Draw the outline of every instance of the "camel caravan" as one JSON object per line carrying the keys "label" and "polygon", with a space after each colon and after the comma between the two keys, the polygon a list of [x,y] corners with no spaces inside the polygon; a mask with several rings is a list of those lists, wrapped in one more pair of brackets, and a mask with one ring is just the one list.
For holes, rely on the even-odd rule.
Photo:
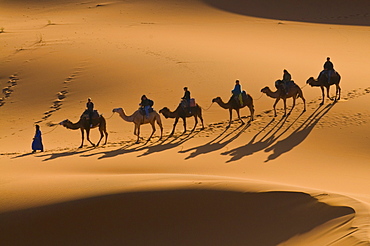
{"label": "camel caravan", "polygon": [[[121,108],[115,108],[111,111],[118,114],[124,121],[134,123],[134,134],[137,138],[136,143],[140,142],[140,127],[144,124],[150,124],[152,128],[152,132],[147,141],[148,143],[156,131],[156,123],[160,129],[160,134],[159,141],[163,136],[163,128],[160,113],[166,118],[174,119],[173,127],[169,137],[173,136],[178,122],[181,117],[184,129],[183,133],[187,132],[186,118],[193,117],[195,122],[191,132],[195,130],[199,119],[202,125],[201,130],[205,129],[202,114],[202,107],[197,104],[194,98],[191,98],[189,89],[184,86],[184,95],[176,109],[172,112],[168,107],[164,107],[157,113],[153,108],[153,101],[148,98],[144,95],[141,98],[140,108],[130,115],[126,115],[125,111]],[[73,123],[67,119],[59,123],[68,129],[75,130],[80,129],[82,138],[81,144],[78,148],[82,148],[84,143],[84,132],[86,132],[86,137],[89,143],[94,147],[99,145],[104,136],[106,145],[108,137],[106,119],[95,110],[92,102],[89,97],[86,105],[86,109],[80,117],[79,122]],[[291,76],[287,70],[283,70],[283,79],[275,82],[276,91],[273,91],[267,86],[261,89],[262,93],[275,100],[273,105],[274,117],[277,117],[276,106],[279,101],[283,99],[284,109],[284,118],[291,113],[296,103],[296,99],[300,98],[303,103],[303,114],[306,110],[306,101],[303,95],[302,89],[292,80]],[[341,77],[337,71],[335,71],[333,65],[328,57],[324,65],[324,69],[319,75],[317,79],[310,77],[306,83],[312,87],[320,87],[322,92],[322,101],[319,106],[324,104],[325,95],[324,86],[327,91],[327,98],[335,102],[340,99],[341,89],[339,85]],[[231,91],[232,95],[226,103],[219,97],[212,99],[212,103],[217,103],[220,107],[229,110],[229,123],[227,129],[232,124],[232,111],[235,110],[242,125],[245,123],[240,116],[240,108],[248,107],[250,112],[249,123],[254,120],[254,105],[252,96],[241,89],[240,81],[236,79],[234,89]],[[90,139],[90,129],[98,128],[100,133],[100,138],[96,145]],[[336,93],[334,97],[329,97],[329,90],[331,85],[336,85]],[[287,114],[286,100],[292,97],[293,103],[289,113]]]}

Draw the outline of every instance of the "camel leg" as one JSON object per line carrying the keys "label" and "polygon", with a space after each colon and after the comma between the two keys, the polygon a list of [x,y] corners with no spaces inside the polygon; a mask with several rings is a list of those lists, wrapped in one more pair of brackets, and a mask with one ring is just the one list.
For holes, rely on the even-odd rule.
{"label": "camel leg", "polygon": [[273,104],[274,113],[274,117],[278,116],[277,115],[276,110],[276,106],[277,104],[280,99],[281,98],[277,98],[275,101],[274,106]]}
{"label": "camel leg", "polygon": [[322,103],[321,101],[320,105],[324,105],[325,95],[323,86],[320,87],[322,91]]}
{"label": "camel leg", "polygon": [[100,134],[100,138],[96,145],[96,146],[100,146],[99,145],[101,141],[104,136],[103,132],[100,128],[99,130]]}
{"label": "camel leg", "polygon": [[137,139],[136,143],[139,143],[140,127],[140,124],[136,125],[135,126],[137,135]]}
{"label": "camel leg", "polygon": [[204,125],[202,114],[201,110],[200,108],[198,117],[200,118],[202,126],[202,130],[205,128]]}
{"label": "camel leg", "polygon": [[229,124],[227,128],[230,127],[232,120],[232,110],[230,107],[229,112],[229,116],[230,116],[229,120]]}
{"label": "camel leg", "polygon": [[341,94],[341,88],[338,83],[337,85],[336,83],[336,97],[337,99],[335,100],[340,100]]}
{"label": "camel leg", "polygon": [[177,116],[175,119],[175,123],[174,121],[172,132],[171,131],[170,136],[172,136],[174,134],[176,126],[178,122],[179,118]]}
{"label": "camel leg", "polygon": [[197,125],[198,121],[198,119],[196,118],[198,118],[196,114],[194,114],[194,118],[195,122],[194,126],[191,132],[193,132],[195,129]]}
{"label": "camel leg", "polygon": [[152,127],[152,132],[147,141],[148,142],[149,142],[151,138],[154,134],[156,130],[155,126],[155,122],[153,121],[154,122],[150,123]]}
{"label": "camel leg", "polygon": [[237,109],[236,110],[238,117],[238,118],[242,123],[243,126],[245,123],[240,116],[240,111],[241,110]]}
{"label": "camel leg", "polygon": [[184,129],[183,133],[186,133],[187,130],[186,129],[187,125],[186,127],[186,117],[182,117]]}
{"label": "camel leg", "polygon": [[[161,140],[163,135],[163,127],[161,117],[159,114],[155,117],[154,123],[153,121],[153,126],[156,121],[158,125],[160,130],[161,130],[161,137],[160,135],[159,140]],[[175,131],[175,128],[173,128],[173,131]]]}
{"label": "camel leg", "polygon": [[296,103],[296,96],[293,96],[293,102],[292,107],[288,114],[289,115],[290,115],[294,108]]}
{"label": "camel leg", "polygon": [[88,140],[93,147],[95,147],[95,144],[91,142],[90,137],[89,139],[90,129],[86,129],[87,140]]}
{"label": "camel leg", "polygon": [[160,118],[157,118],[156,123],[157,121],[157,123],[160,128],[160,136],[159,140],[162,139],[163,132],[163,128],[162,123]]}
{"label": "camel leg", "polygon": [[253,105],[249,105],[248,107],[250,111],[250,122],[254,120],[254,109]]}
{"label": "camel leg", "polygon": [[287,115],[286,112],[286,98],[283,99],[284,109],[284,113],[283,117],[285,117]]}
{"label": "camel leg", "polygon": [[103,131],[105,134],[105,140],[104,145],[108,144],[107,143],[108,135],[108,131],[107,133],[106,129],[103,129]]}
{"label": "camel leg", "polygon": [[330,86],[328,86],[327,88],[326,86],[327,92],[327,98],[331,99],[329,100],[334,100],[334,99],[330,97],[329,93],[330,89]]}
{"label": "camel leg", "polygon": [[82,141],[80,146],[78,147],[81,148],[83,147],[84,139],[84,129],[81,128],[80,130],[81,130]]}
{"label": "camel leg", "polygon": [[301,92],[300,96],[302,100],[304,105],[304,109],[303,112],[306,112],[306,101],[304,97],[303,98],[303,93]]}

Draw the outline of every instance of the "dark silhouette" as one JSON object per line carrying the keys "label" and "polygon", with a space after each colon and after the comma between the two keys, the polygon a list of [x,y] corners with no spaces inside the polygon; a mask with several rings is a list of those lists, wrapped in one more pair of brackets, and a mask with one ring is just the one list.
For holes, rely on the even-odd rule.
{"label": "dark silhouette", "polygon": [[34,153],[38,150],[40,150],[42,153],[44,150],[44,149],[42,141],[42,136],[41,136],[42,134],[40,130],[40,126],[38,125],[36,125],[35,128],[36,128],[35,135],[33,139],[32,146],[32,151],[33,149],[32,153]]}
{"label": "dark silhouette", "polygon": [[[312,87],[320,87],[322,92],[322,102],[319,104],[323,106],[325,98],[324,87],[327,89],[327,98],[328,98],[333,101],[334,100],[335,101],[340,100],[341,89],[339,84],[341,79],[341,77],[338,72],[334,71],[329,84],[327,77],[321,74],[318,78],[319,79],[315,79],[312,77],[309,78],[306,83],[310,85]],[[335,85],[336,87],[336,93],[335,97],[331,98],[329,95],[330,85]]]}
{"label": "dark silhouette", "polygon": [[229,110],[229,116],[230,116],[229,120],[229,124],[228,128],[231,124],[232,118],[232,110],[234,110],[237,112],[238,118],[242,123],[243,124],[245,124],[243,120],[241,119],[240,114],[240,109],[245,107],[246,106],[249,108],[250,112],[250,121],[254,121],[254,110],[253,99],[248,93],[247,95],[244,91],[242,92],[243,106],[240,105],[234,98],[234,96],[231,96],[231,97],[227,103],[223,102],[223,100],[219,97],[214,98],[211,102],[216,102],[221,107]]}
{"label": "dark silhouette", "polygon": [[[79,149],[83,147],[84,139],[84,132],[85,130],[87,135],[87,139],[93,147],[98,146],[104,135],[105,134],[105,144],[107,143],[108,133],[106,129],[106,122],[105,118],[101,115],[100,114],[97,118],[93,118],[92,121],[92,127],[90,127],[90,122],[85,117],[81,117],[79,121],[77,123],[73,123],[67,119],[61,122],[60,125],[62,125],[68,129],[76,130],[80,128],[82,136],[82,141],[80,147],[79,145]],[[96,145],[90,141],[90,129],[98,126],[101,137]]]}
{"label": "dark silhouette", "polygon": [[175,118],[175,120],[172,131],[170,134],[171,137],[173,135],[177,124],[180,117],[183,121],[184,129],[184,134],[186,131],[186,118],[189,117],[194,117],[195,123],[193,128],[192,131],[194,131],[197,125],[198,121],[198,117],[200,118],[202,125],[202,129],[204,129],[204,126],[201,107],[200,107],[197,103],[195,107],[191,107],[191,110],[184,109],[184,107],[182,107],[180,102],[180,105],[172,112],[169,108],[165,107],[158,112],[162,113],[165,118]]}

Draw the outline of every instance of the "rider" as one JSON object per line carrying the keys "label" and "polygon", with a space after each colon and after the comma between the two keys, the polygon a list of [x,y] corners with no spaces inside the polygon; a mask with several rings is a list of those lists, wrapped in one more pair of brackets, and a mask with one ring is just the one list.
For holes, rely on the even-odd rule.
{"label": "rider", "polygon": [[92,124],[92,122],[94,111],[94,104],[91,99],[92,98],[88,98],[88,100],[86,104],[87,110],[89,117],[89,119],[90,127],[94,126]]}
{"label": "rider", "polygon": [[146,95],[143,95],[141,98],[141,103],[139,105],[144,109],[146,116],[146,118],[149,118],[149,109],[153,106],[154,102],[146,97]]}
{"label": "rider", "polygon": [[187,87],[182,88],[184,89],[184,95],[181,99],[186,103],[186,106],[189,110],[190,112],[190,98],[191,100],[190,92]]}
{"label": "rider", "polygon": [[235,83],[234,89],[232,91],[233,96],[237,102],[239,102],[241,106],[243,106],[242,93],[241,85],[240,84],[239,80],[236,80]]}
{"label": "rider", "polygon": [[327,59],[323,66],[324,70],[323,72],[326,73],[326,74],[328,78],[328,83],[330,83],[330,78],[334,70],[334,66],[332,62],[330,61],[330,57],[327,57]]}
{"label": "rider", "polygon": [[283,87],[285,91],[286,94],[288,94],[289,86],[289,82],[290,82],[292,78],[291,79],[291,75],[285,68],[283,71],[283,77],[282,81],[283,83]]}

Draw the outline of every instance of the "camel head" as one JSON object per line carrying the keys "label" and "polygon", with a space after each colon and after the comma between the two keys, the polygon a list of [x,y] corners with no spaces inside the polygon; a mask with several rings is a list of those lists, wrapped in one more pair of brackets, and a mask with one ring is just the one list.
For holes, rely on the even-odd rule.
{"label": "camel head", "polygon": [[67,124],[71,124],[73,123],[69,120],[67,119],[62,121],[58,124],[64,126],[65,128]]}
{"label": "camel head", "polygon": [[266,92],[270,90],[268,86],[267,86],[261,89],[262,94],[263,93],[268,93]]}
{"label": "camel head", "polygon": [[310,84],[316,81],[314,78],[315,77],[310,77],[306,82],[306,84]]}
{"label": "camel head", "polygon": [[213,104],[215,102],[220,102],[221,100],[221,98],[219,97],[217,97],[212,100]]}
{"label": "camel head", "polygon": [[160,111],[159,109],[159,113],[163,114],[165,118],[168,118],[168,116],[170,112],[170,110],[166,107],[162,108]]}
{"label": "camel head", "polygon": [[115,108],[111,111],[114,113],[115,112],[123,111],[123,109],[121,108]]}

